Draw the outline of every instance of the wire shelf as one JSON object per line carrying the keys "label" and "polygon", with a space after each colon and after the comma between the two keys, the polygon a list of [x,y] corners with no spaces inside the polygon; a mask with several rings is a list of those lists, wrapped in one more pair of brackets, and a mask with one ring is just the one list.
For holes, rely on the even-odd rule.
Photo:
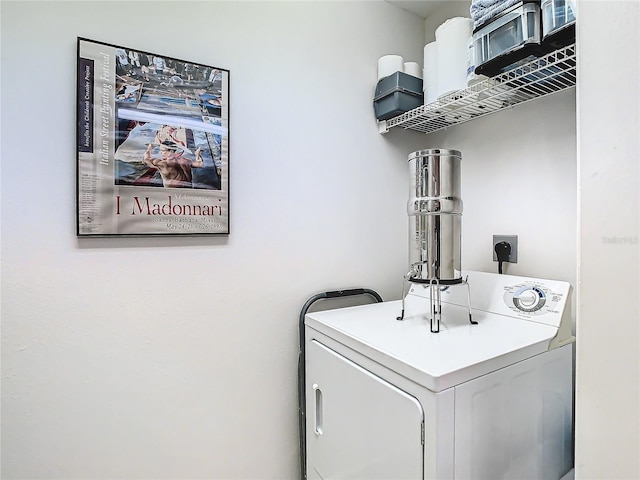
{"label": "wire shelf", "polygon": [[430,104],[420,106],[412,110],[387,120],[378,122],[380,133],[387,133],[393,126],[425,133],[430,133],[478,118],[508,108],[573,87],[576,83],[576,62],[575,43],[516,67],[508,71],[478,83],[468,88],[442,96],[436,101]]}

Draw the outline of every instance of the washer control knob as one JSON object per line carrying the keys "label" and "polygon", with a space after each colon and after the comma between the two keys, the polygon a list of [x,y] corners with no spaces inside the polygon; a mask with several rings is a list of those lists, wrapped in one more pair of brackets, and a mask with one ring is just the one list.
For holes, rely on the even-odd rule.
{"label": "washer control knob", "polygon": [[518,297],[520,305],[526,308],[530,308],[536,304],[538,300],[538,296],[533,290],[528,290],[521,293],[519,297]]}
{"label": "washer control knob", "polygon": [[520,289],[513,295],[513,304],[520,310],[526,312],[533,312],[539,310],[544,306],[546,299],[544,291],[537,287],[529,286]]}

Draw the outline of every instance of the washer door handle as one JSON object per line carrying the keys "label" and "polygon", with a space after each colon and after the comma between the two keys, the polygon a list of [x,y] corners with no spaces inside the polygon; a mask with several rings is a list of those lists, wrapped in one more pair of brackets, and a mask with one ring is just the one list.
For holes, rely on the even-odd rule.
{"label": "washer door handle", "polygon": [[315,393],[315,426],[314,431],[317,436],[323,435],[323,397],[322,392],[318,385],[315,382],[312,386]]}

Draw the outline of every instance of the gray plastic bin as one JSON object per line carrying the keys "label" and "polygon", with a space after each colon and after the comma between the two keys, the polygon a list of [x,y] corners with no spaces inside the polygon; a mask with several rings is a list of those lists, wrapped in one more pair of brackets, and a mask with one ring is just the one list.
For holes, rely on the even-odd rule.
{"label": "gray plastic bin", "polygon": [[375,115],[378,120],[385,120],[396,116],[413,109],[423,104],[423,83],[422,79],[398,71],[391,75],[380,80],[376,87],[374,102]]}

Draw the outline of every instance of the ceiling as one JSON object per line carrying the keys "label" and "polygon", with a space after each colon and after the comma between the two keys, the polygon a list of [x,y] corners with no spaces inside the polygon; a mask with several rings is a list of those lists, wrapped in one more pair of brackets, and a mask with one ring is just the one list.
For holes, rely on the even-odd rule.
{"label": "ceiling", "polygon": [[386,0],[387,2],[400,8],[415,14],[423,18],[427,18],[431,13],[443,5],[447,3],[447,0]]}

